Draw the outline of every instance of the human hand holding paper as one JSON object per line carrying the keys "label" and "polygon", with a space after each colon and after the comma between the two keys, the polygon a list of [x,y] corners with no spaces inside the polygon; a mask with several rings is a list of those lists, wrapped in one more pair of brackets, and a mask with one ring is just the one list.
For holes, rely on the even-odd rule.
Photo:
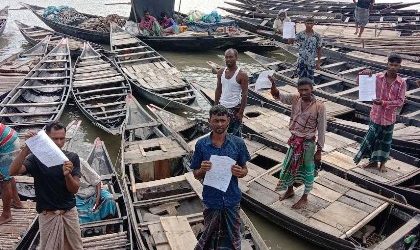
{"label": "human hand holding paper", "polygon": [[50,167],[64,164],[64,162],[69,160],[61,150],[50,138],[45,132],[44,130],[40,130],[34,137],[33,135],[25,142],[31,151],[42,163],[48,167]]}
{"label": "human hand holding paper", "polygon": [[359,75],[359,101],[371,101],[376,99],[376,75],[368,76],[370,75]]}
{"label": "human hand holding paper", "polygon": [[236,162],[236,161],[227,156],[222,156],[212,155],[210,158],[211,165],[211,169],[206,173],[203,184],[209,186],[213,187],[222,191],[225,193],[229,185],[232,175],[232,167]]}

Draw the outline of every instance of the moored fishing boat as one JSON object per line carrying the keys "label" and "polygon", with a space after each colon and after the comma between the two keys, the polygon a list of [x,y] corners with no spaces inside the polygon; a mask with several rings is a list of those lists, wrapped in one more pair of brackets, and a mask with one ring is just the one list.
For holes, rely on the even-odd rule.
{"label": "moored fishing boat", "polygon": [[[394,151],[391,152],[391,159],[386,166],[388,171],[382,172],[375,168],[361,168],[364,161],[358,165],[353,163],[353,158],[357,152],[359,144],[356,140],[350,139],[349,133],[341,135],[336,133],[337,130],[332,129],[326,133],[324,152],[322,163],[329,166],[336,171],[348,176],[356,179],[360,182],[376,183],[381,186],[394,191],[403,195],[411,205],[418,206],[417,201],[420,197],[420,191],[412,187],[420,183],[420,168],[415,166],[420,163],[418,158],[408,156]],[[252,105],[247,106],[244,113],[243,126],[243,134],[256,135],[274,143],[287,147],[287,143],[290,136],[289,125],[289,113],[275,108],[270,105],[266,105],[259,100]],[[212,103],[214,102],[214,91],[207,88],[200,87],[200,90],[207,99]],[[380,188],[373,187],[368,188],[375,192],[380,192]]]}
{"label": "moored fishing boat", "polygon": [[144,99],[163,107],[183,111],[190,111],[194,112],[199,110],[196,100],[196,92],[189,82],[183,78],[181,72],[178,71],[173,64],[168,61],[161,55],[142,41],[126,32],[116,25],[112,25],[111,30],[111,49],[116,55],[116,61],[119,66],[126,75],[133,85],[134,90]]}
{"label": "moored fishing boat", "polygon": [[42,40],[41,40],[31,48],[21,52],[12,55],[0,62],[0,79],[1,83],[0,90],[0,98],[2,98],[21,81],[40,60],[44,57],[47,52],[47,48],[49,43],[49,37],[46,37]]}
{"label": "moored fishing boat", "polygon": [[55,121],[60,118],[69,97],[71,85],[71,63],[70,52],[67,39],[63,39],[52,51],[43,58],[10,92],[3,100],[0,104],[1,109],[0,114],[1,122],[12,127],[21,134],[24,130],[41,128],[51,121]]}
{"label": "moored fishing boat", "polygon": [[1,11],[0,9],[0,35],[4,32],[6,25],[8,17],[8,10],[9,6],[4,7]]}
{"label": "moored fishing boat", "polygon": [[[116,215],[112,218],[104,219],[99,221],[89,222],[80,224],[83,245],[83,249],[133,249],[133,243],[128,220],[126,202],[122,195],[122,191],[119,180],[117,178],[117,174],[109,156],[104,143],[100,138],[96,138],[93,146],[86,160],[92,169],[98,173],[102,181],[102,189],[108,190],[113,196],[117,204]],[[31,243],[28,249],[36,249],[39,243],[39,231],[37,236]],[[80,167],[84,167],[82,163]]]}
{"label": "moored fishing boat", "polygon": [[[278,181],[277,176],[287,149],[286,143],[288,139],[288,117],[268,109],[255,106],[250,106],[245,109],[243,123],[247,136],[245,140],[252,159],[247,163],[248,175],[240,180],[244,204],[267,219],[302,238],[306,239],[319,246],[329,249],[377,249],[384,249],[402,244],[407,234],[418,234],[420,218],[404,212],[406,208],[404,197],[385,188],[379,186],[354,173],[343,171],[343,168],[348,168],[350,163],[342,158],[334,159],[336,153],[343,152],[355,146],[356,142],[331,133],[327,133],[325,151],[323,158],[328,158],[323,169],[330,172],[320,171],[310,194],[308,207],[301,209],[290,209],[300,196],[303,191],[303,185],[295,190],[296,195],[289,200],[279,201],[279,197],[283,193],[275,190]],[[171,119],[170,115],[160,111],[155,111],[165,122]],[[178,118],[173,120],[177,124],[188,124],[188,120],[183,122]],[[418,209],[408,206],[409,211],[418,211]],[[393,163],[405,168],[408,164]],[[386,220],[382,219],[391,214]],[[383,196],[378,195],[379,191]],[[190,143],[194,144],[195,140]]]}
{"label": "moored fishing boat", "polygon": [[76,61],[73,76],[73,85],[72,92],[74,100],[79,108],[94,125],[112,134],[121,134],[123,123],[126,117],[126,101],[127,95],[131,93],[130,85],[124,75],[114,61],[96,51],[89,43],[85,43],[83,51]]}
{"label": "moored fishing boat", "polygon": [[[49,30],[45,28],[37,26],[30,26],[15,20],[15,22],[18,26],[19,30],[24,37],[30,44],[35,45],[46,37],[51,36],[49,45],[49,49],[54,48],[63,38],[67,37],[69,40],[69,47],[71,51],[71,56],[76,56],[80,55],[83,49],[84,40],[54,31]],[[91,43],[91,46],[97,50],[104,49],[100,44]]]}

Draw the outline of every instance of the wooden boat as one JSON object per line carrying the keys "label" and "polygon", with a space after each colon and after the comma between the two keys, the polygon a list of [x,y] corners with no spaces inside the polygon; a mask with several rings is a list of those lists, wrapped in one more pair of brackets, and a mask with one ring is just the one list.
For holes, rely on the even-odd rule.
{"label": "wooden boat", "polygon": [[[362,114],[353,110],[352,112],[335,113],[330,116],[328,123],[334,130],[339,131],[343,130],[357,136],[362,137],[366,134],[368,128],[369,118],[369,110]],[[393,147],[402,152],[408,153],[420,159],[419,140],[415,135],[419,133],[420,129],[414,126],[410,126],[399,123],[395,125],[395,128],[393,142]],[[261,101],[268,103],[272,108],[281,107],[282,111],[285,108],[289,109],[289,107],[273,100],[268,90],[255,91],[254,86],[251,85],[249,89],[250,96],[256,100],[250,100],[250,102],[257,103]],[[253,53],[247,52],[246,54],[261,64],[263,67],[276,70],[285,70],[280,61]],[[296,93],[296,88],[286,84],[285,85],[278,81],[278,88],[288,93]],[[327,110],[333,111],[337,108],[328,107],[328,103],[335,101],[330,98],[330,102],[327,102]],[[251,81],[255,83],[258,76],[255,76]],[[319,98],[323,99],[323,95],[319,95]],[[314,89],[319,89],[316,85]],[[328,64],[325,65],[328,69]]]}
{"label": "wooden boat", "polygon": [[[115,170],[104,143],[100,138],[96,138],[93,147],[86,160],[93,169],[101,176],[102,182],[102,188],[105,188],[114,196],[117,203],[117,213],[114,218],[106,219],[99,221],[84,223],[80,225],[83,245],[83,249],[133,249],[133,245],[132,236],[130,231],[130,227],[128,223],[126,202],[122,194],[122,190]],[[36,238],[32,242],[29,249],[35,249],[39,243],[39,231]],[[106,233],[106,227],[112,228],[112,233]]]}
{"label": "wooden boat", "polygon": [[70,93],[71,83],[71,63],[70,52],[67,39],[63,39],[60,43],[35,66],[24,79],[17,84],[4,99],[0,104],[0,117],[2,123],[12,127],[16,130],[21,133],[29,129],[41,128],[50,122],[59,119],[63,111]]}
{"label": "wooden boat", "polygon": [[[203,227],[203,218],[202,214],[203,208],[201,201],[202,188],[201,183],[194,179],[191,173],[184,174],[191,150],[182,138],[163,124],[156,121],[141,108],[133,98],[131,104],[125,133],[122,143],[122,154],[123,177],[124,186],[129,198],[130,218],[139,248],[144,249],[158,249],[162,248],[179,249],[185,248],[190,249],[194,248],[197,238]],[[268,249],[256,230],[245,214],[241,211],[241,217],[245,230],[242,230],[242,239],[241,244],[243,249]]]}
{"label": "wooden boat", "polygon": [[12,55],[0,62],[0,79],[1,83],[0,90],[0,97],[1,99],[17,84],[27,75],[30,71],[46,54],[49,41],[49,37],[45,37],[44,39],[40,41],[31,48],[21,52]]}
{"label": "wooden boat", "polygon": [[[399,196],[395,193],[379,189],[375,191],[382,191],[381,196],[362,187],[367,183],[325,166],[323,170],[319,171],[314,181],[313,188],[308,197],[309,202],[305,209],[291,209],[292,205],[297,202],[303,192],[303,184],[295,189],[295,196],[279,202],[279,197],[284,193],[275,190],[278,180],[278,172],[285,157],[285,148],[281,151],[268,144],[264,144],[251,140],[245,140],[252,159],[248,162],[248,175],[240,180],[244,204],[257,213],[288,231],[325,249],[396,249],[403,244],[406,235],[419,233],[420,215],[413,216],[404,212],[402,207],[393,206],[393,199]],[[337,164],[344,166],[343,162],[335,159]]]}
{"label": "wooden boat", "polygon": [[7,21],[8,15],[8,10],[9,6],[7,6],[1,10],[0,11],[0,35],[4,32]]}
{"label": "wooden boat", "polygon": [[[268,109],[256,106],[249,106],[245,109],[244,120],[244,127],[247,131],[246,143],[252,159],[247,163],[248,169],[248,175],[240,180],[243,197],[243,203],[267,219],[289,231],[326,249],[358,249],[373,248],[378,245],[386,248],[377,248],[382,250],[403,242],[408,227],[410,233],[416,233],[419,229],[420,217],[414,217],[393,206],[387,198],[391,198],[404,202],[405,198],[389,190],[374,184],[359,175],[344,171],[342,169],[348,167],[347,162],[340,162],[341,158],[333,160],[334,164],[329,163],[336,154],[355,146],[355,142],[329,132],[326,138],[326,151],[323,157],[328,159],[323,168],[330,172],[320,171],[315,181],[314,186],[309,198],[309,205],[304,209],[295,210],[290,208],[300,197],[303,190],[303,185],[295,190],[297,194],[291,199],[279,201],[279,196],[283,193],[274,191],[278,181],[276,177],[284,159],[286,150],[288,117]],[[382,216],[391,213],[393,218],[383,224]],[[178,123],[188,124],[178,119],[173,119]],[[406,217],[399,217],[401,211]],[[388,230],[381,230],[385,224]],[[385,239],[381,243],[379,235]],[[275,127],[284,129],[275,131]],[[166,114],[156,111],[161,116]],[[384,198],[377,194],[380,191]],[[166,122],[169,117],[164,116]],[[346,217],[351,214],[350,218]]]}
{"label": "wooden boat", "polygon": [[[354,11],[355,7],[354,4],[348,5],[350,6],[336,5],[333,1],[329,4],[305,3],[301,4],[289,3],[277,3],[275,4],[267,2],[260,2],[258,1],[251,5],[249,4],[244,4],[232,2],[225,2],[228,4],[235,7],[243,10],[264,12],[267,13],[272,13],[276,14],[280,10],[285,9],[289,12],[295,13],[296,12],[306,12],[313,13],[316,15],[322,15],[322,13],[337,13],[343,16],[342,20],[346,20],[354,22]],[[394,19],[387,19],[391,16],[415,16],[420,15],[418,11],[414,9],[407,9],[403,10],[399,9],[395,9],[387,11],[382,11],[375,9],[370,12],[369,18],[373,21],[378,20],[377,16],[380,16],[387,20],[384,21],[391,21]]]}
{"label": "wooden boat", "polygon": [[[243,35],[233,37],[226,35],[216,36],[206,35],[204,36],[188,36],[184,37],[174,36],[148,37],[144,36],[140,36],[141,39],[150,46],[158,50],[162,49],[180,51],[201,51],[215,49],[228,46],[233,44],[237,44],[247,40],[251,36]],[[56,31],[75,37],[80,38],[84,40],[101,44],[109,44],[110,40],[109,41],[110,32],[101,32],[94,30],[90,30],[57,22],[43,17],[44,7],[22,3],[22,5],[29,9],[47,25]],[[88,17],[98,17],[98,16],[82,13],[84,15]]]}
{"label": "wooden boat", "polygon": [[[358,101],[358,87],[355,80],[359,71],[367,66],[356,59],[343,61],[343,57],[336,57],[341,53],[337,53],[335,58],[327,55],[333,55],[333,52],[329,53],[325,50],[327,56],[321,66],[322,70],[316,70],[314,80],[316,85],[314,93],[319,96],[346,106],[352,107],[360,113],[365,115],[364,120],[368,120],[371,105],[364,103]],[[420,104],[418,96],[420,89],[416,83],[418,75],[414,75],[411,77],[402,75],[407,78],[407,91],[406,95],[407,99],[398,116],[397,114],[397,121],[407,125],[420,126]],[[296,85],[297,79],[293,78],[295,67],[290,67],[280,71],[275,74],[278,79],[282,80],[291,85]],[[376,65],[369,65],[374,73],[383,72],[384,68],[375,67]]]}
{"label": "wooden boat", "polygon": [[[386,166],[388,172],[382,173],[376,168],[361,168],[360,166],[364,161],[356,166],[353,162],[353,158],[357,152],[358,142],[350,138],[348,134],[338,135],[334,129],[326,133],[324,151],[322,164],[329,166],[342,174],[356,179],[368,188],[375,192],[381,192],[378,188],[370,185],[366,182],[373,182],[385,188],[396,192],[404,196],[410,204],[418,207],[418,199],[420,199],[420,191],[409,187],[420,183],[420,169],[413,164],[419,165],[419,158],[408,157],[395,151],[391,152],[391,159]],[[265,102],[257,101],[257,104],[247,106],[244,113],[243,126],[243,134],[254,135],[265,138],[267,142],[272,142],[276,144],[282,145],[285,154],[290,133],[288,127],[290,119],[286,112],[281,113],[269,108],[262,106]],[[200,90],[209,102],[214,103],[214,91],[206,88],[200,88]]]}
{"label": "wooden boat", "polygon": [[[241,17],[262,18],[274,18],[277,16],[278,10],[262,9],[257,11],[253,11],[242,9],[222,7],[217,7],[227,12]],[[321,12],[303,12],[302,17],[297,14],[294,18],[292,14],[290,16],[292,19],[302,21],[312,13],[316,22],[337,23],[344,21],[345,22],[349,22],[354,21],[354,17],[350,16],[353,14],[346,14],[349,15],[342,18],[329,18],[324,15],[330,15],[335,13]],[[409,16],[401,15],[388,15],[390,16],[373,15],[369,17],[369,22],[406,22],[417,21],[420,17],[418,14],[416,15],[407,15]]]}
{"label": "wooden boat", "polygon": [[[355,7],[354,3],[346,2],[319,1],[301,0],[297,1],[289,0],[272,0],[268,1],[264,0],[237,0],[237,2],[250,5],[265,4],[270,4],[273,6],[277,6],[287,4],[294,6],[308,5],[312,5],[319,6],[320,9],[324,6],[338,6],[343,8],[350,7],[354,9]],[[395,3],[375,3],[374,9],[375,11],[380,10],[388,11],[399,10],[403,8],[407,8],[415,5],[419,3],[413,2],[409,3],[405,2],[399,2]]]}
{"label": "wooden boat", "polygon": [[163,107],[175,110],[188,111],[194,112],[198,110],[196,99],[196,94],[194,88],[182,76],[175,66],[153,49],[139,39],[131,35],[115,25],[111,27],[111,50],[116,54],[116,61],[119,66],[126,75],[133,85],[134,89],[143,99]]}
{"label": "wooden boat", "polygon": [[[69,47],[71,51],[71,56],[79,56],[83,50],[84,40],[54,31],[49,30],[45,28],[37,26],[30,26],[15,20],[15,22],[18,26],[19,30],[24,37],[30,44],[35,45],[46,37],[51,36],[49,45],[49,49],[53,48],[66,36],[69,40]],[[96,50],[105,50],[100,44],[91,43],[91,46]]]}
{"label": "wooden boat", "polygon": [[75,63],[75,69],[73,75],[73,85],[72,92],[74,100],[79,108],[93,124],[111,134],[121,134],[123,123],[126,117],[126,96],[131,93],[130,85],[124,75],[114,61],[96,51],[89,43],[85,43],[83,51]]}

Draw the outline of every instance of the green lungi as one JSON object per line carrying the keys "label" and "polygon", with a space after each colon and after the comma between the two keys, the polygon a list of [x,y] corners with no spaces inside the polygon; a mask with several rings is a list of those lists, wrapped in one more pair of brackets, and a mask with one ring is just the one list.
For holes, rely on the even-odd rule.
{"label": "green lungi", "polygon": [[369,158],[369,162],[379,162],[384,164],[389,158],[391,147],[394,125],[395,124],[383,126],[375,123],[374,124],[371,120],[368,131],[362,142],[359,150],[353,160],[357,164],[364,158]]}
{"label": "green lungi", "polygon": [[316,146],[314,141],[310,140],[306,140],[304,143],[304,148],[303,159],[302,163],[297,170],[295,174],[292,173],[291,169],[294,152],[294,148],[289,146],[283,165],[281,172],[280,170],[279,183],[279,187],[276,189],[281,191],[286,189],[296,183],[304,184],[304,194],[308,194],[312,190],[314,179],[314,173],[315,169],[314,156]]}

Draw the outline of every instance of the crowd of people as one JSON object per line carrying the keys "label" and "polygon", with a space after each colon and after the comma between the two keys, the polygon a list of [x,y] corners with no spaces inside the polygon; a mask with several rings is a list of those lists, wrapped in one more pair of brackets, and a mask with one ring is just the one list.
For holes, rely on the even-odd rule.
{"label": "crowd of people", "polygon": [[[74,249],[82,249],[79,224],[109,218],[115,214],[116,206],[109,192],[102,188],[100,176],[91,168],[87,162],[79,158],[77,154],[62,150],[69,160],[62,165],[49,168],[33,155],[25,144],[20,148],[17,133],[11,128],[0,123],[0,172],[2,189],[3,209],[0,219],[0,225],[12,221],[11,207],[22,208],[12,175],[29,174],[33,176],[37,200],[36,209],[39,214],[40,236],[40,249],[57,249],[63,247]],[[229,157],[236,163],[231,166],[232,177],[226,192],[207,186],[203,187],[204,219],[204,231],[195,249],[240,249],[240,219],[239,215],[241,196],[238,179],[246,176],[248,172],[247,166],[250,156],[245,143],[241,136],[242,121],[247,103],[249,79],[247,73],[237,65],[238,53],[235,49],[227,49],[224,55],[226,66],[217,72],[217,86],[215,92],[215,105],[210,109],[209,118],[211,133],[197,141],[191,163],[195,178],[202,180],[212,167],[210,159],[212,155]],[[288,141],[289,147],[278,178],[277,190],[286,190],[279,197],[280,201],[294,196],[294,184],[304,185],[303,195],[291,208],[302,209],[309,203],[308,196],[312,189],[316,171],[315,163],[321,161],[325,142],[326,124],[326,109],[322,101],[313,94],[314,86],[314,70],[321,67],[322,38],[313,30],[314,22],[313,17],[305,20],[306,29],[298,34],[293,41],[297,44],[299,51],[296,70],[298,79],[297,86],[297,94],[285,94],[277,88],[275,76],[268,76],[271,83],[271,94],[274,99],[291,106],[289,129],[291,136]],[[376,98],[372,102],[369,129],[354,160],[357,165],[363,157],[370,161],[363,167],[377,167],[382,171],[386,171],[385,165],[389,157],[396,114],[405,102],[406,82],[398,74],[402,60],[399,55],[393,54],[388,57],[388,67],[386,71],[376,75]],[[160,25],[147,11],[139,26],[147,32],[156,32],[174,27],[174,21],[163,13]],[[46,126],[45,131],[58,147],[62,148],[65,142],[66,128],[59,123],[54,122]],[[367,69],[358,73],[362,75],[372,75],[371,71]],[[287,14],[283,13],[281,22],[287,20]],[[27,138],[33,137],[35,133],[29,132]]]}

